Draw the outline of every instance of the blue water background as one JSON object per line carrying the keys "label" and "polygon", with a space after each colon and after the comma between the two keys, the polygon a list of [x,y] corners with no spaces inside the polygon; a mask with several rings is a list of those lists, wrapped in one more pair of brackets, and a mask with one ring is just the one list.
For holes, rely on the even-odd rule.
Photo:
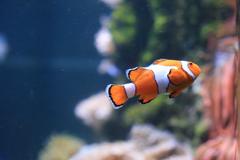
{"label": "blue water background", "polygon": [[63,0],[10,0],[0,0],[0,32],[4,34],[7,38],[10,46],[10,52],[5,62],[0,65],[0,87],[1,91],[0,100],[0,153],[4,154],[7,160],[32,160],[37,159],[37,155],[44,143],[47,137],[53,133],[65,132],[74,134],[89,142],[93,141],[94,135],[92,131],[81,123],[74,115],[73,111],[75,106],[81,99],[85,98],[94,93],[103,89],[109,80],[109,77],[99,75],[95,70],[101,58],[98,54],[94,46],[94,35],[100,27],[99,16],[110,12],[106,6],[97,0],[73,0],[69,1]]}

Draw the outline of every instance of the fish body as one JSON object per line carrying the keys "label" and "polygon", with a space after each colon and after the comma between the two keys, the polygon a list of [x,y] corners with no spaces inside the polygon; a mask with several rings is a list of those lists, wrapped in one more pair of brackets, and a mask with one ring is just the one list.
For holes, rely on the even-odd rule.
{"label": "fish body", "polygon": [[196,64],[192,62],[175,60],[160,59],[153,62],[150,66],[146,67],[138,67],[126,70],[126,75],[131,82],[123,85],[111,84],[106,87],[106,93],[110,99],[112,103],[114,108],[117,109],[121,108],[127,101],[130,98],[137,96],[140,103],[144,104],[148,103],[157,97],[160,93],[168,93],[170,98],[173,98],[177,96],[186,88],[191,85],[201,72],[200,67]]}

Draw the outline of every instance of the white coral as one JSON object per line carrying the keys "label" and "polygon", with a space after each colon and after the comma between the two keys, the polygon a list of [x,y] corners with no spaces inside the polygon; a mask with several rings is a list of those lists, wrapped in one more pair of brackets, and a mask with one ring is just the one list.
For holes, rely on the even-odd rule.
{"label": "white coral", "polygon": [[163,132],[149,125],[137,125],[132,128],[130,135],[130,139],[126,141],[122,141],[113,143],[105,143],[90,145],[84,147],[74,156],[69,160],[87,160],[91,159],[98,160],[104,160],[108,159],[115,160],[160,160],[158,159],[165,160],[192,160],[192,151],[188,145],[182,144],[177,141],[174,136],[167,132]]}
{"label": "white coral", "polygon": [[100,30],[96,33],[95,38],[95,47],[97,48],[98,52],[104,56],[108,56],[114,53],[115,49],[115,46],[113,40],[112,35],[108,28],[107,27],[103,25]]}
{"label": "white coral", "polygon": [[113,110],[111,104],[105,94],[105,92],[101,92],[97,94],[90,97],[85,100],[81,101],[79,104],[78,103],[75,109],[75,114],[78,118],[82,119],[85,124],[95,128],[95,129],[99,129],[105,121],[106,121],[111,117]]}

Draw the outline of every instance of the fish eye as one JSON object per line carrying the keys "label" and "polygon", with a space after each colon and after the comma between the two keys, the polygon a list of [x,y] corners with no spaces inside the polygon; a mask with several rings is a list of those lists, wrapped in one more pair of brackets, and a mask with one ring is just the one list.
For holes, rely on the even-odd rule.
{"label": "fish eye", "polygon": [[192,61],[191,63],[190,61],[189,65],[193,65]]}

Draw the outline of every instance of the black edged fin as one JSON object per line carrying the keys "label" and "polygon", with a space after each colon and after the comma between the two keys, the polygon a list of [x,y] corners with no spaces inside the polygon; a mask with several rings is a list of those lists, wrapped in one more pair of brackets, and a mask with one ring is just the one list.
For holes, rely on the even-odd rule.
{"label": "black edged fin", "polygon": [[154,61],[153,64],[158,64],[159,65],[163,62],[167,60],[168,59],[158,59]]}
{"label": "black edged fin", "polygon": [[139,97],[138,100],[141,104],[145,104],[149,103],[154,99],[156,98],[154,97]]}
{"label": "black edged fin", "polygon": [[105,90],[107,96],[110,100],[113,108],[116,109],[122,108],[124,104],[125,103],[118,104],[116,103],[113,96],[115,95],[112,93],[112,91],[113,87],[117,85],[115,85],[111,84],[107,86]]}
{"label": "black edged fin", "polygon": [[153,100],[145,101],[142,99],[137,100],[140,102],[138,103],[145,104],[149,103]]}
{"label": "black edged fin", "polygon": [[177,91],[176,91],[169,94],[169,98],[174,98],[178,96],[179,94],[180,96],[181,90]]}
{"label": "black edged fin", "polygon": [[130,69],[126,70],[126,74],[127,78],[133,82],[135,82],[140,75],[142,74],[145,69],[142,67],[137,67]]}

